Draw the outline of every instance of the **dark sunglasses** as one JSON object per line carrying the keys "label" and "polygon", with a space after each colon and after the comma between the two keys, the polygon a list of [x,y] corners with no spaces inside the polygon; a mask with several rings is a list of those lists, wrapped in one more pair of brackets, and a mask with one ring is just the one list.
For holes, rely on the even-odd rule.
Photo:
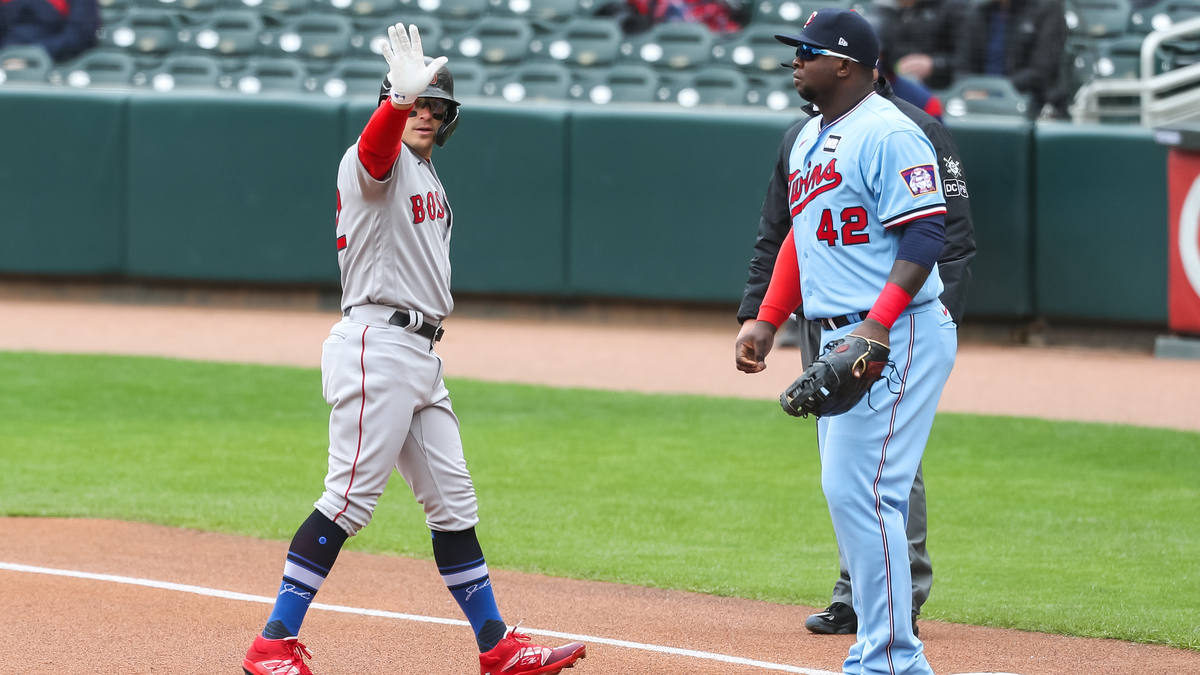
{"label": "dark sunglasses", "polygon": [[418,115],[418,110],[427,107],[430,109],[432,118],[439,121],[444,120],[447,111],[449,107],[449,103],[442,99],[419,98],[410,112],[410,117],[414,117]]}

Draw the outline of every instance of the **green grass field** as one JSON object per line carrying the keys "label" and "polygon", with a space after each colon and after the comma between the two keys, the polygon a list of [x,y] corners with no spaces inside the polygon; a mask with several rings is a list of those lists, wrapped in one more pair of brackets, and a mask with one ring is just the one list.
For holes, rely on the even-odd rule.
{"label": "green grass field", "polygon": [[[457,380],[449,382],[481,503],[480,537],[493,567],[819,606],[827,604],[837,565],[834,537],[822,494],[812,422],[787,418],[772,402],[569,390]],[[1119,426],[966,415],[939,415],[925,460],[935,586],[924,617],[964,623],[1150,642],[1200,649],[1200,434]],[[8,515],[98,517],[140,521],[287,540],[322,490],[328,417],[316,370],[202,363],[146,358],[0,353],[0,513]],[[422,516],[403,482],[395,476],[370,527],[348,545],[357,550],[430,558]]]}

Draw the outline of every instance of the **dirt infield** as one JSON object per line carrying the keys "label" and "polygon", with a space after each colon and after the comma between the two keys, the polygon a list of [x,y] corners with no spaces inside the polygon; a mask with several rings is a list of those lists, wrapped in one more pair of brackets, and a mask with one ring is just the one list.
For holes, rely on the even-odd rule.
{"label": "dirt infield", "polygon": [[[195,590],[134,585],[125,580],[52,575],[12,565],[108,575],[259,596],[274,594],[287,544],[178,529],[107,521],[0,518],[0,633],[4,642],[0,673],[237,673],[241,655],[270,610],[252,599],[196,594]],[[636,643],[622,646],[594,641],[573,675],[593,673],[689,673],[838,672],[852,636],[814,636],[800,627],[812,608],[494,571],[497,594],[509,622],[524,619],[525,627]],[[447,339],[439,348],[450,376],[608,389],[692,393],[771,399],[796,375],[798,352],[778,352],[763,375],[745,376],[731,368],[734,326],[703,320],[647,325],[642,316],[626,322],[549,321],[533,317],[493,319],[465,315],[447,322]],[[943,399],[941,410],[1139,424],[1198,430],[1193,401],[1200,400],[1200,363],[1161,361],[1133,354],[965,345]],[[318,366],[320,346],[336,313],[0,300],[0,349],[150,355],[225,361]],[[1200,673],[1200,652],[922,621],[927,654],[937,673],[1006,672],[1028,675]],[[313,609],[304,629],[317,673],[477,673],[469,629],[406,619]],[[427,617],[461,619],[431,562],[346,552],[317,600],[326,604]],[[680,649],[761,662],[720,661]],[[1130,400],[1130,382],[1138,382],[1139,400]],[[538,636],[538,641],[557,645],[567,639]]]}

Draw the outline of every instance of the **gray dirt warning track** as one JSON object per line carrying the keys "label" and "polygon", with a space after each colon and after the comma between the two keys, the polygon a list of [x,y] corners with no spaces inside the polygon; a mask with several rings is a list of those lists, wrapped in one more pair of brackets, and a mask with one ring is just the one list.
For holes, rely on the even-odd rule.
{"label": "gray dirt warning track", "polygon": [[[267,597],[276,589],[286,543],[138,524],[105,521],[0,518],[0,673],[237,673],[241,655],[268,612],[266,604],[113,581],[41,574],[11,565],[109,575]],[[497,571],[493,579],[507,618],[533,628],[734,657],[782,666],[782,670],[608,644],[590,644],[588,657],[571,673],[686,673],[690,675],[838,671],[851,636],[814,636],[800,628],[811,608]],[[731,368],[734,326],[571,323],[462,317],[448,321],[448,338],[439,347],[450,376],[554,385],[774,399],[796,374],[796,351],[778,352],[766,373],[748,377]],[[337,313],[0,300],[0,350],[129,354],[317,367],[322,342]],[[1188,402],[1200,400],[1200,364],[1162,361],[1131,354],[966,346],[962,351],[940,408],[946,410],[1200,429]],[[1200,653],[1110,640],[1091,640],[922,621],[922,636],[936,673],[1007,672],[1028,675],[1200,673]],[[478,673],[468,629],[459,626],[314,610],[302,636],[316,654],[315,673]],[[461,618],[429,562],[347,551],[317,600],[325,604],[430,617]],[[1127,396],[1129,381],[1138,381],[1144,394],[1135,402]],[[538,637],[552,646],[566,640]]]}

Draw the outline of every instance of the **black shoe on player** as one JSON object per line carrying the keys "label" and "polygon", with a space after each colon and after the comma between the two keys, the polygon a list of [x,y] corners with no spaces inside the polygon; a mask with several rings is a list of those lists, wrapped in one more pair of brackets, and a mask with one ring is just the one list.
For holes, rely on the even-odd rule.
{"label": "black shoe on player", "polygon": [[844,603],[834,602],[823,611],[809,616],[805,622],[805,628],[814,633],[823,634],[853,634],[857,632],[857,618],[852,608]]}

